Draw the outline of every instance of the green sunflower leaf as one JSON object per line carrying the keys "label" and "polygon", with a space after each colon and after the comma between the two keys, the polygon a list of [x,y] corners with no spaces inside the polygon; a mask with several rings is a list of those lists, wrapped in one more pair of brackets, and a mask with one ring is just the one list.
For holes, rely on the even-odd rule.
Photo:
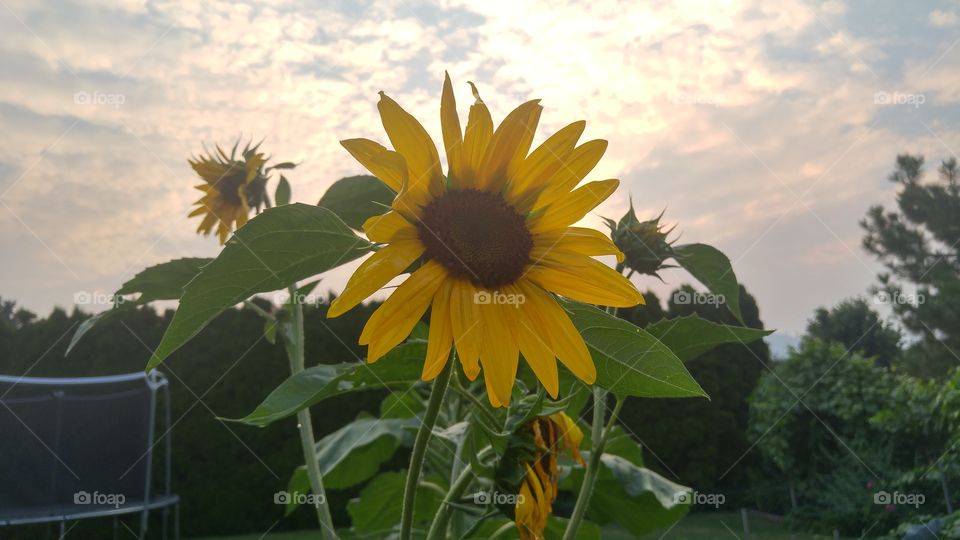
{"label": "green sunflower leaf", "polygon": [[[381,465],[392,457],[396,450],[402,445],[412,445],[415,430],[419,424],[415,418],[401,419],[359,418],[323,438],[315,444],[316,457],[319,463],[324,485],[328,489],[343,489],[356,485],[369,479],[376,475]],[[310,493],[311,488],[305,466],[300,466],[295,469],[288,484],[288,492],[293,493]],[[286,515],[298,506],[294,497],[287,506]]]}
{"label": "green sunflower leaf", "polygon": [[292,192],[290,184],[285,176],[281,175],[275,190],[274,199],[276,206],[282,206],[290,203]]}
{"label": "green sunflower leaf", "polygon": [[163,263],[144,269],[123,285],[115,294],[124,296],[134,294],[141,295],[134,301],[139,304],[143,304],[157,300],[172,300],[179,299],[183,293],[184,286],[199,274],[202,268],[214,260],[209,258],[182,258]]}
{"label": "green sunflower leaf", "polygon": [[[95,326],[111,318],[119,311],[158,300],[175,300],[181,298],[184,286],[200,272],[201,268],[213,260],[209,258],[181,258],[149,267],[143,270],[126,282],[122,286],[114,295],[117,300],[113,308],[93,316],[79,325],[64,354],[68,355],[82,337]],[[138,298],[126,298],[135,294],[139,294]]]}
{"label": "green sunflower leaf", "polygon": [[[689,508],[690,488],[672,482],[650,470],[636,465],[621,457],[605,453],[601,458],[601,466],[587,512],[587,518],[601,525],[616,523],[628,531],[635,537],[643,537],[653,531],[671,526],[687,513]],[[576,489],[582,484],[583,468],[575,467],[563,482],[561,488]]]}
{"label": "green sunflower leaf", "polygon": [[258,293],[279,290],[299,281],[334,268],[368,253],[373,245],[355,234],[330,210],[298,203],[268,209],[252,219],[232,236],[216,259],[202,268],[201,272],[184,287],[178,310],[147,366],[147,370],[154,368],[203,329],[218,314]]}
{"label": "green sunflower leaf", "polygon": [[292,169],[296,168],[297,164],[293,162],[282,162],[266,168],[270,170]]}
{"label": "green sunflower leaf", "polygon": [[713,322],[699,317],[695,313],[687,316],[671,319],[664,319],[646,327],[645,330],[657,338],[674,352],[684,363],[700,355],[721,344],[736,343],[746,345],[772,333],[773,330],[756,329],[747,327],[731,326]]}
{"label": "green sunflower leaf", "polygon": [[408,342],[394,349],[374,364],[355,362],[328,365],[324,364],[309,368],[290,377],[279,386],[248,416],[233,421],[261,427],[294,414],[300,410],[337,395],[359,391],[382,388],[405,388],[419,381],[426,352],[426,342]]}
{"label": "green sunflower leaf", "polygon": [[630,323],[591,306],[571,301],[561,301],[561,305],[568,311],[574,324],[580,332],[590,351],[597,370],[597,385],[618,395],[644,397],[709,397],[688,372],[680,358],[654,336]]}
{"label": "green sunflower leaf", "polygon": [[[349,502],[347,508],[350,515],[353,528],[356,532],[374,535],[377,539],[391,536],[387,533],[399,523],[406,475],[406,470],[396,472],[386,472],[374,478],[360,493],[360,497]],[[443,496],[421,485],[417,490],[414,506],[414,527],[426,527],[436,512]]]}
{"label": "green sunflower leaf", "polygon": [[722,296],[722,302],[742,324],[743,321],[739,303],[739,286],[729,258],[714,247],[704,244],[695,243],[673,247],[674,257],[677,262],[695,278],[708,288],[715,295]]}
{"label": "green sunflower leaf", "polygon": [[330,186],[318,202],[318,206],[330,209],[352,228],[359,231],[363,224],[368,218],[385,213],[389,208],[397,194],[376,177],[363,175],[343,178]]}

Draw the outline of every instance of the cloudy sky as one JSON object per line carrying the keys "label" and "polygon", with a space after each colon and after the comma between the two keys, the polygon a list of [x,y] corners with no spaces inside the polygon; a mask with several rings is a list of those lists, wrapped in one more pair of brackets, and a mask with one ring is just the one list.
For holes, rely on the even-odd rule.
{"label": "cloudy sky", "polygon": [[[181,256],[214,256],[217,241],[196,236],[186,214],[197,193],[186,157],[213,143],[229,144],[239,136],[267,139],[263,147],[277,159],[303,162],[291,175],[295,200],[314,203],[334,179],[362,172],[336,141],[357,136],[385,140],[376,112],[377,91],[384,90],[419,118],[439,141],[439,91],[445,69],[452,77],[463,114],[471,100],[467,80],[476,82],[496,121],[522,101],[538,96],[544,105],[538,139],[577,118],[589,121],[585,138],[606,138],[611,145],[593,178],[620,177],[623,187],[586,221],[623,214],[631,193],[642,219],[666,209],[665,220],[678,223],[684,242],[710,242],[731,256],[739,278],[758,299],[765,323],[787,334],[800,332],[813,308],[866,292],[880,266],[860,248],[859,220],[870,205],[892,202],[894,186],[886,180],[898,152],[922,153],[934,164],[960,150],[960,4],[953,2],[849,2],[595,1],[566,4],[541,1],[341,2],[92,0],[88,2],[0,0],[0,294],[44,315],[54,306],[72,309],[77,291],[109,293],[143,267]],[[667,286],[638,281],[639,286],[664,291],[690,279],[680,271],[665,274]],[[338,291],[353,265],[336,271],[325,283]]]}

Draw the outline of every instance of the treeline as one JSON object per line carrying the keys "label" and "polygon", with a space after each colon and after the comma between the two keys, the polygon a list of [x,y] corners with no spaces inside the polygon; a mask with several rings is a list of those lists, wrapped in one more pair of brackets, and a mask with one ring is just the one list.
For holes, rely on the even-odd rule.
{"label": "treeline", "polygon": [[[313,515],[302,509],[284,519],[282,506],[273,504],[273,493],[285,489],[290,474],[302,461],[293,418],[260,430],[215,419],[246,416],[289,372],[283,351],[263,338],[264,320],[250,310],[228,310],[161,367],[172,383],[173,419],[174,491],[182,497],[182,526],[185,536],[255,532],[279,521],[274,530],[312,527]],[[723,474],[747,449],[747,399],[770,356],[765,343],[759,342],[748,346],[724,345],[686,364],[713,400],[628,400],[622,415],[623,424],[648,446],[647,466],[678,483],[704,490],[725,486],[731,489],[743,480],[743,466]],[[47,318],[39,318],[8,301],[0,303],[0,373],[36,376],[90,376],[141,371],[173,315],[173,310],[160,314],[150,308],[128,310],[96,327],[81,339],[68,356],[63,355],[77,327],[91,315],[78,311],[69,314],[57,308]],[[325,318],[327,302],[305,309],[308,364],[360,361],[366,353],[357,343],[363,325],[377,304],[368,304],[333,320]],[[386,395],[382,392],[366,392],[324,402],[313,410],[317,438],[340,428],[363,412],[375,412]],[[723,306],[676,304],[675,299],[693,297],[672,294],[664,310],[655,294],[647,292],[647,306],[622,311],[623,317],[641,326],[652,321],[695,313],[709,320],[737,325]],[[747,325],[762,328],[754,298],[741,288],[741,304]],[[347,525],[346,504],[355,492],[330,493],[336,523]],[[80,523],[76,530],[103,531],[107,522]],[[12,529],[17,538],[29,538],[43,527]],[[406,461],[401,449],[395,459]]]}

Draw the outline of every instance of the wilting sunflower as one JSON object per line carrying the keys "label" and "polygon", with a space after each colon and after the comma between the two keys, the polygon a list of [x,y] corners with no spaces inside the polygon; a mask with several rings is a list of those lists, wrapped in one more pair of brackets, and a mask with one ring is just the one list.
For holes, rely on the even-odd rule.
{"label": "wilting sunflower", "polygon": [[219,242],[223,245],[232,229],[242,227],[247,221],[251,206],[258,209],[266,198],[266,179],[261,173],[261,168],[265,161],[264,154],[257,152],[257,147],[246,147],[241,154],[242,159],[236,159],[236,144],[229,156],[217,145],[217,154],[210,152],[205,156],[195,157],[187,161],[205,183],[194,187],[205,194],[193,204],[199,206],[190,213],[188,217],[204,216],[196,232],[206,235],[210,234],[216,225]]}
{"label": "wilting sunflower", "polygon": [[423,380],[431,380],[443,370],[451,347],[455,347],[468,379],[473,380],[483,371],[489,399],[494,406],[508,406],[518,366],[520,352],[552,397],[559,389],[556,358],[587,384],[595,381],[596,371],[584,341],[553,294],[593,304],[627,307],[644,302],[640,292],[622,275],[591,257],[612,254],[622,260],[622,254],[606,236],[596,230],[571,226],[615,191],[619,180],[594,181],[573,189],[597,163],[607,147],[606,140],[593,140],[576,146],[586,124],[581,121],[565,126],[528,155],[542,108],[537,100],[526,102],[507,115],[495,131],[488,109],[471,83],[476,100],[470,109],[465,132],[461,130],[450,79],[445,77],[440,109],[442,132],[449,170],[444,176],[436,146],[420,123],[382,92],[378,106],[382,122],[394,151],[366,138],[340,142],[367,169],[398,193],[389,212],[369,219],[363,227],[369,239],[385,245],[359,267],[327,314],[333,318],[352,308],[419,261],[415,270],[370,317],[359,340],[368,347],[368,362],[374,362],[405,339],[428,308],[432,305]]}
{"label": "wilting sunflower", "polygon": [[520,485],[514,511],[516,524],[521,540],[540,540],[552,510],[552,505],[557,495],[558,473],[557,462],[558,454],[565,448],[579,464],[586,465],[578,449],[583,438],[583,433],[572,419],[562,412],[545,417],[538,417],[530,425],[537,451],[532,462],[525,464],[526,475]]}

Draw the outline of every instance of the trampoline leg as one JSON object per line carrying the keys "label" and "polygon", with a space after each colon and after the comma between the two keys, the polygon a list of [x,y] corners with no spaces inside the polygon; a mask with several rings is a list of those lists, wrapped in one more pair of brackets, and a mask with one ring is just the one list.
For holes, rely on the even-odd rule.
{"label": "trampoline leg", "polygon": [[59,527],[59,537],[58,535],[59,540],[64,540],[66,532],[65,531],[65,521],[61,519]]}
{"label": "trampoline leg", "polygon": [[113,540],[117,540],[118,532],[118,527],[119,523],[118,521],[118,517],[114,517],[113,520],[113,537],[112,535]]}
{"label": "trampoline leg", "polygon": [[174,507],[174,540],[180,540],[180,511],[179,502],[177,502]]}
{"label": "trampoline leg", "polygon": [[167,540],[167,534],[169,511],[169,507],[164,507],[162,511],[162,539]]}
{"label": "trampoline leg", "polygon": [[140,534],[138,538],[141,540],[145,540],[148,527],[149,510],[144,510],[141,515]]}

